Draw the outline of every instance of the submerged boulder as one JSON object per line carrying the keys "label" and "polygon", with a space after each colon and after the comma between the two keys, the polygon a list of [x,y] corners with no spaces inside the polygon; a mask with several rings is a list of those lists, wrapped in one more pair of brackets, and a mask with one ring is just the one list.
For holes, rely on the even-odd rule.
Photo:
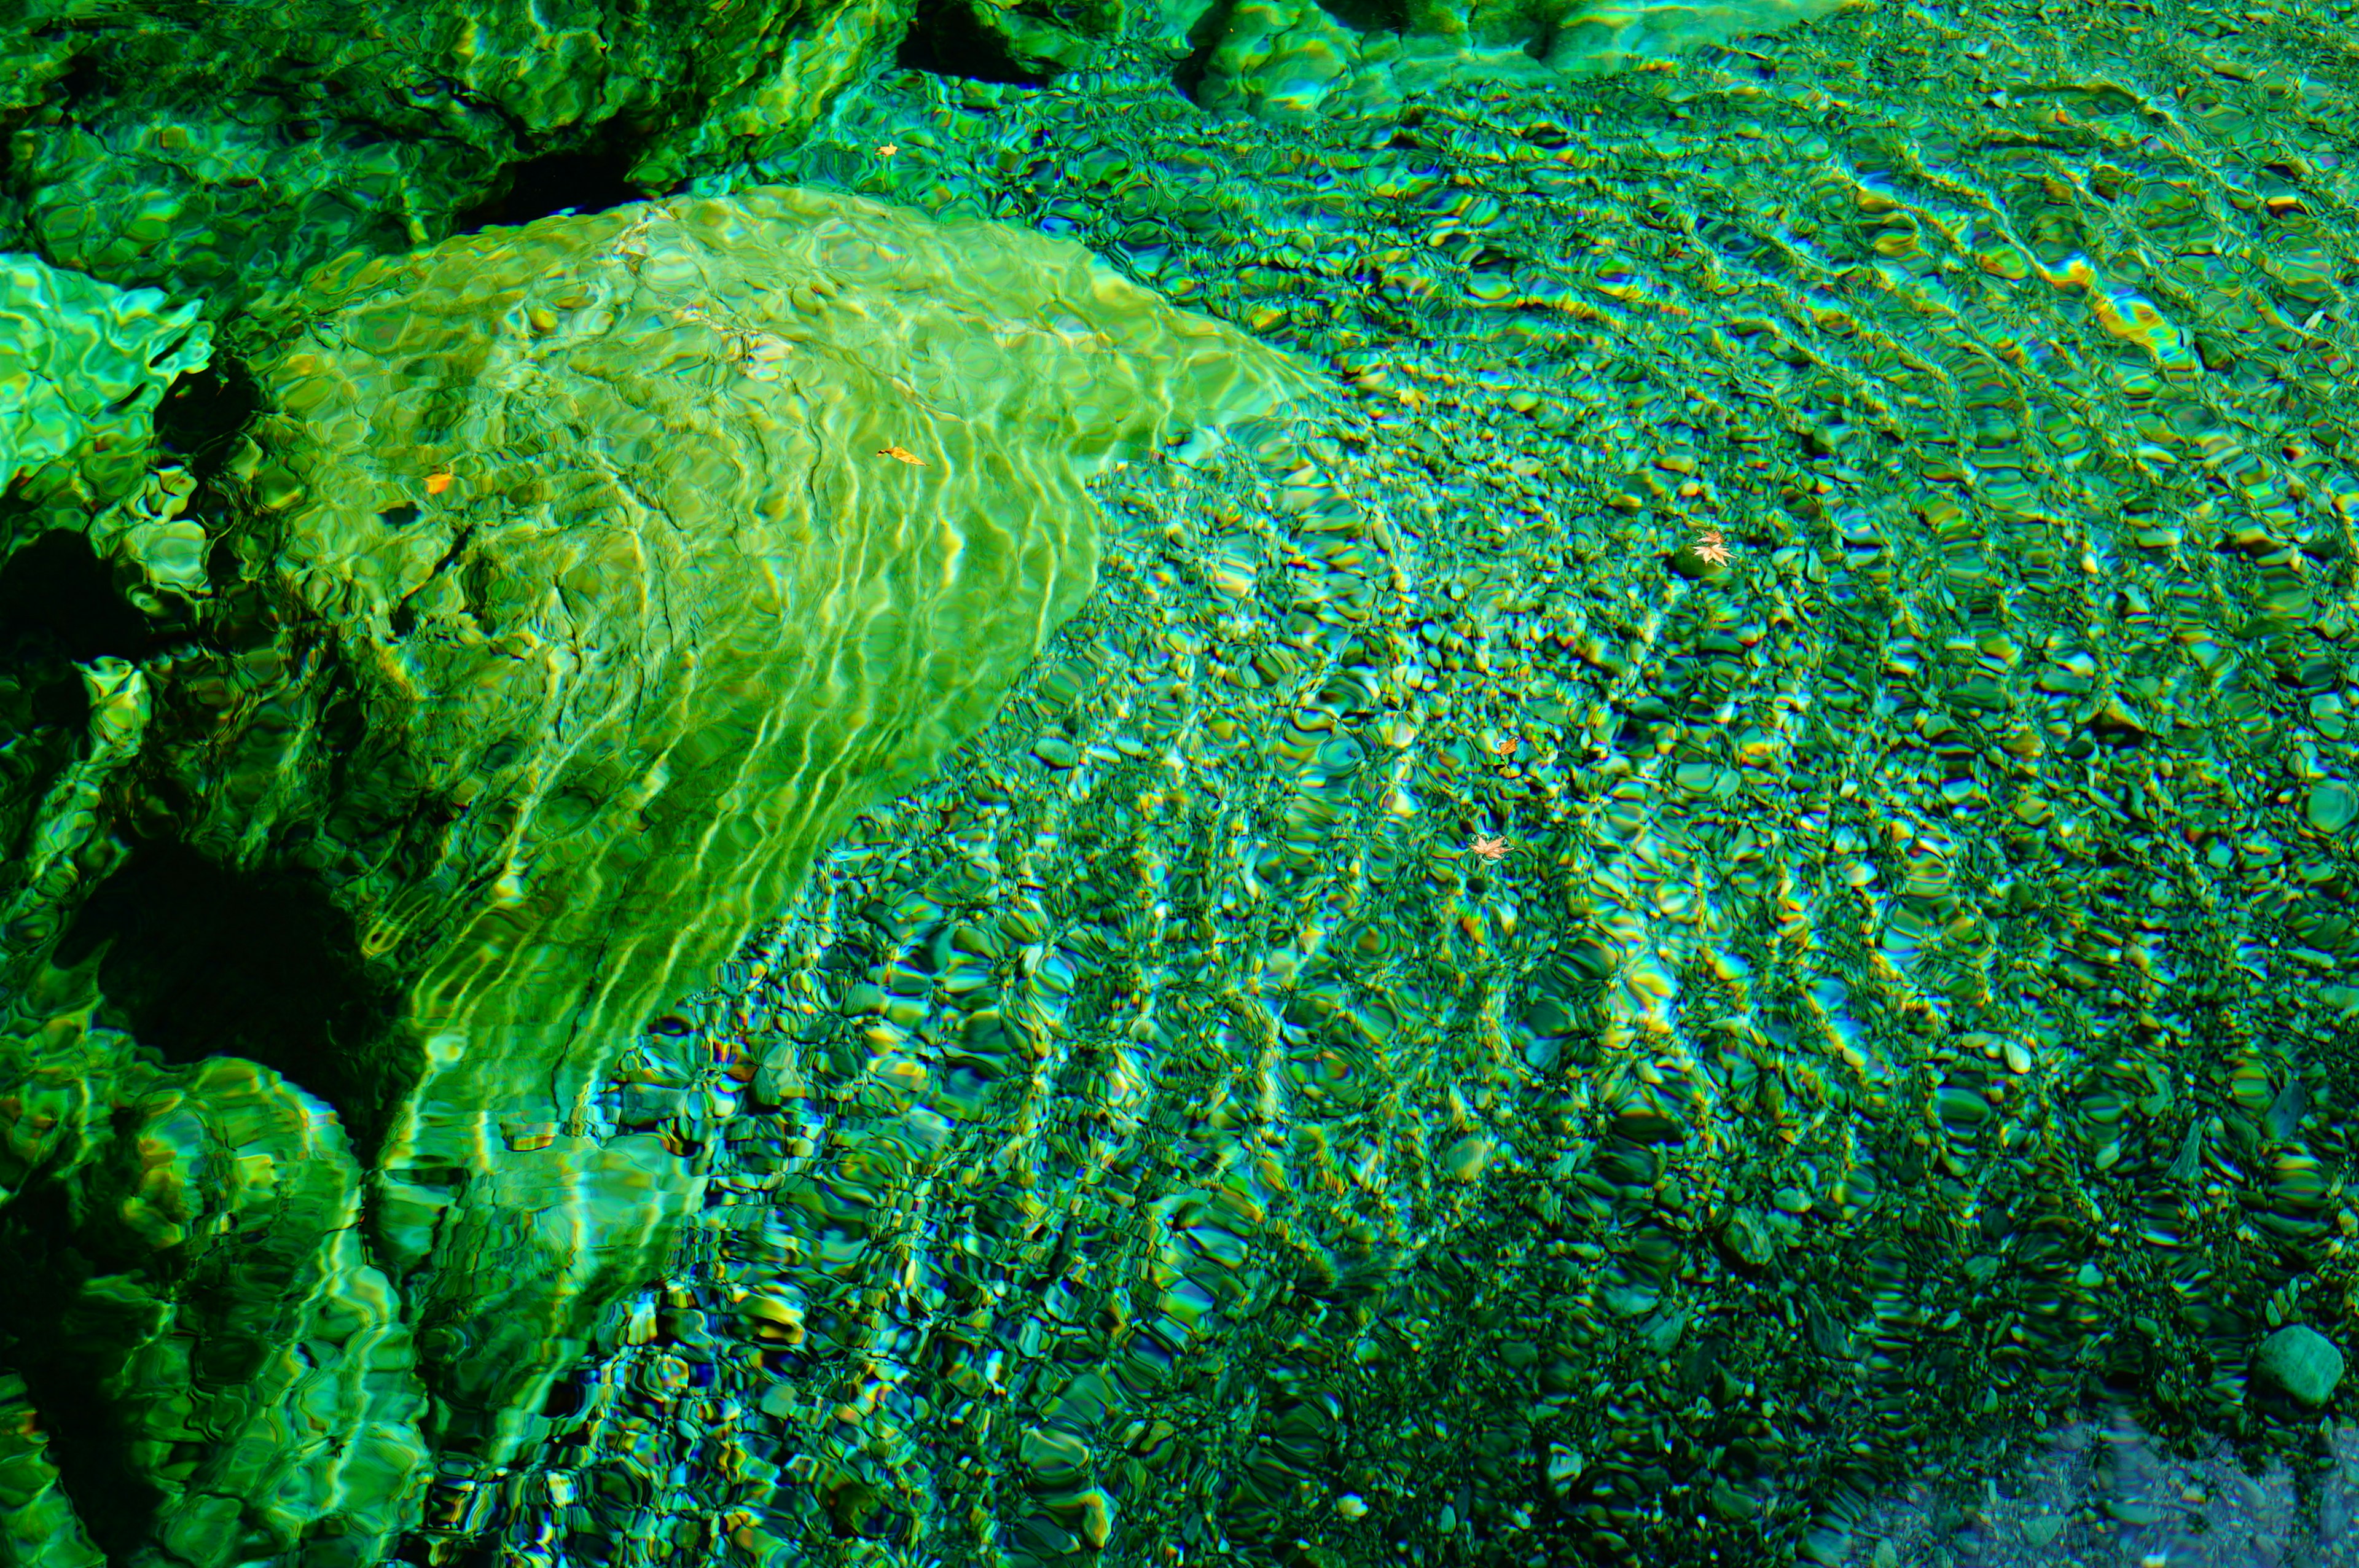
{"label": "submerged boulder", "polygon": [[157,0],[94,10],[61,0],[31,0],[0,21],[0,109],[20,107],[0,189],[0,216],[22,215],[26,242],[52,263],[119,285],[155,285],[198,298],[217,319],[350,247],[396,254],[440,237],[519,180],[589,188],[581,208],[670,189],[684,179],[797,146],[841,92],[905,37],[915,0]]}
{"label": "submerged boulder", "polygon": [[[392,1528],[387,1486],[422,1487],[421,1453],[498,1466],[530,1445],[547,1394],[619,1292],[652,1275],[700,1180],[696,1119],[625,1133],[602,1097],[620,1054],[773,912],[850,813],[920,776],[980,724],[1093,585],[1098,547],[1087,475],[1201,427],[1273,413],[1314,384],[1277,352],[1126,282],[1069,242],[815,191],[770,188],[487,231],[397,259],[354,254],[270,300],[234,333],[266,406],[225,478],[236,504],[215,523],[203,643],[122,674],[141,704],[109,764],[122,819],[107,879],[11,960],[0,1044],[0,1108],[21,1104],[13,1174],[85,1207],[135,1175],[171,1194],[170,1227],[108,1231],[128,1289],[197,1325],[180,1371],[141,1348],[164,1332],[146,1307],[78,1348],[74,1383],[115,1401],[106,1423],[156,1521],[205,1518],[170,1543],[183,1562],[228,1563],[338,1530],[349,1545]],[[294,1356],[327,1291],[402,1308],[332,1314],[367,1347],[369,1374],[317,1375],[301,1432],[254,1421],[197,1509],[175,1443],[210,1452],[190,1409],[234,1298],[239,1364]],[[41,1164],[60,1119],[25,1098],[61,1040],[117,1042],[92,1081],[190,1108],[179,1142],[71,1106],[77,1159]],[[283,1224],[200,1178],[239,1137],[285,1144],[322,1102],[351,1153],[321,1145],[313,1197]],[[261,1063],[281,1131],[211,1132],[206,1056]],[[235,1227],[232,1245],[270,1256],[209,1305],[183,1233]],[[359,1231],[333,1227],[338,1192],[354,1196]],[[335,1476],[359,1465],[351,1508]]]}
{"label": "submerged boulder", "polygon": [[30,254],[0,254],[0,487],[8,488],[13,505],[0,524],[0,560],[12,554],[29,529],[114,502],[139,486],[153,450],[151,418],[165,391],[179,374],[205,366],[212,353],[212,331],[190,301],[172,302],[155,289],[123,289],[50,265]]}

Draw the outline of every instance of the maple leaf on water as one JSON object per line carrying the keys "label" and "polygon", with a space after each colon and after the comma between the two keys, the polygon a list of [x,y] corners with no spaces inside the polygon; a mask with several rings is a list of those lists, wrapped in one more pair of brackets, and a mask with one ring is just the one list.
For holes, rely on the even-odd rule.
{"label": "maple leaf on water", "polygon": [[1704,533],[1691,546],[1695,555],[1701,559],[1710,564],[1723,564],[1731,558],[1730,554],[1723,545],[1721,534],[1715,529]]}
{"label": "maple leaf on water", "polygon": [[1469,846],[1470,851],[1488,861],[1495,862],[1504,858],[1509,851],[1508,842],[1503,838],[1476,837]]}

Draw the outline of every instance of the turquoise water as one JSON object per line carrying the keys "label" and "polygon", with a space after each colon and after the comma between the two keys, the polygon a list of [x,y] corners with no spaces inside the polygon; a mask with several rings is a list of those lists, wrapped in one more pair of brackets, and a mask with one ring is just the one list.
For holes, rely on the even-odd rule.
{"label": "turquoise water", "polygon": [[[902,1143],[866,1181],[759,1132],[686,1289],[777,1275],[848,1342],[849,1381],[790,1362],[783,1404],[820,1513],[776,1533],[789,1556],[826,1535],[906,1532],[947,1562],[1108,1553],[1142,1562],[2329,1562],[2351,1552],[2344,1433],[2256,1367],[2264,1339],[2289,1324],[2348,1343],[2344,1104],[2351,1091],[2352,347],[2347,15],[1867,8],[1576,85],[1513,70],[1392,101],[1385,80],[1343,80],[1313,113],[1209,118],[1173,97],[1147,51],[1038,93],[898,76],[849,98],[813,146],[759,172],[1060,227],[1175,296],[1332,364],[1353,411],[1104,484],[1118,567],[1024,696],[933,789],[856,828],[764,955],[770,975],[709,1005],[766,1030],[791,1130]],[[898,1281],[864,1311],[819,1217],[849,1190]],[[748,1247],[730,1218],[783,1185],[801,1217]],[[2197,1462],[2224,1437],[2267,1486]],[[877,1400],[852,1435],[832,1403],[853,1385]]]}
{"label": "turquoise water", "polygon": [[[476,1564],[2278,1563],[2359,1562],[2359,1458],[2341,1360],[2354,1346],[2354,144],[2359,14],[2343,7],[1877,5],[1366,13],[1270,4],[1136,13],[1084,49],[1021,7],[1004,25],[1068,63],[1021,68],[927,12],[930,53],[861,73],[802,144],[694,174],[692,194],[801,184],[1069,237],[1131,279],[1292,353],[1324,395],[1102,472],[1098,584],[984,730],[913,791],[859,814],[747,947],[623,1054],[583,1120],[592,1139],[659,1141],[694,1173],[662,1271],[615,1281],[567,1371],[498,1462],[447,1445],[377,1560]],[[344,1562],[334,1534],[170,1559],[123,1533],[72,1549],[57,1505],[106,1515],[99,1439],[70,1434],[27,1480],[6,1562]],[[64,266],[28,159],[16,165],[19,243]],[[0,1363],[49,1355],[20,1314]]]}

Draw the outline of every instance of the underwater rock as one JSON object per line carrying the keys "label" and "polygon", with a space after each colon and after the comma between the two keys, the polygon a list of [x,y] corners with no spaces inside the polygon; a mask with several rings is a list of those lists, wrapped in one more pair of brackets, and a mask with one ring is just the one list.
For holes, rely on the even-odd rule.
{"label": "underwater rock", "polygon": [[2339,833],[2359,814],[2359,790],[2344,780],[2330,780],[2312,784],[2306,798],[2305,816],[2310,829],[2322,836]]}
{"label": "underwater rock", "polygon": [[[165,612],[160,597],[187,590],[190,525],[176,518],[188,492],[177,470],[152,470],[154,408],[176,377],[208,363],[212,332],[190,304],[169,305],[157,290],[121,290],[24,255],[0,256],[0,485],[8,494],[0,516],[0,935],[12,946],[55,927],[34,912],[59,903],[87,880],[77,856],[107,854],[93,811],[109,783],[136,752],[147,701],[139,674],[118,655],[142,652],[151,629],[110,593],[110,572],[125,579],[126,598]],[[91,602],[79,598],[77,587],[97,589]]]}
{"label": "underwater rock", "polygon": [[919,0],[896,60],[902,68],[983,81],[1042,86],[1060,72],[1085,63],[1105,39],[1122,28],[1139,0],[1090,0],[1085,4],[1053,4],[1049,0]]}
{"label": "underwater rock", "polygon": [[12,1568],[102,1568],[105,1556],[89,1537],[61,1486],[47,1431],[43,1430],[24,1378],[15,1374],[0,1375],[0,1472],[7,1477],[7,1495],[0,1499],[0,1561]]}
{"label": "underwater rock", "polygon": [[265,288],[291,285],[313,265],[355,246],[390,254],[439,238],[535,159],[572,158],[592,167],[616,197],[654,195],[697,173],[794,146],[857,73],[900,39],[909,16],[904,0],[830,0],[817,5],[682,0],[649,6],[610,0],[554,7],[516,0],[455,5],[296,0],[266,7],[161,0],[127,17],[75,28],[60,38],[0,32],[0,100],[36,104],[14,136],[6,192],[21,206],[27,242],[52,262],[119,285],[152,285],[202,297],[207,314],[223,319]]}
{"label": "underwater rock", "polygon": [[2343,1377],[2345,1361],[2340,1349],[2322,1335],[2302,1325],[2290,1325],[2276,1330],[2263,1341],[2257,1358],[2258,1368],[2280,1388],[2306,1405],[2320,1407],[2330,1401]]}
{"label": "underwater rock", "polygon": [[1211,56],[1196,99],[1206,110],[1250,112],[1271,123],[1296,123],[1314,113],[1331,87],[1359,63],[1359,39],[1313,0],[1246,0],[1226,11],[1227,22]]}
{"label": "underwater rock", "polygon": [[[354,1153],[303,1167],[326,1195],[289,1216],[240,1213],[235,1239],[279,1260],[214,1294],[150,1261],[126,1272],[136,1297],[80,1343],[72,1372],[126,1444],[118,1459],[183,1562],[246,1561],[328,1510],[355,1541],[391,1527],[421,1453],[498,1466],[534,1442],[548,1393],[620,1290],[650,1275],[699,1187],[706,1116],[682,1096],[615,1107],[601,1091],[659,1006],[696,985],[792,892],[815,851],[855,809],[919,778],[979,724],[1094,582],[1097,526],[1082,480],[1193,429],[1270,413],[1314,384],[1287,358],[1119,278],[1069,242],[814,191],[769,188],[490,231],[403,258],[346,257],[237,329],[268,408],[227,469],[234,515],[212,542],[205,653],[185,650],[123,673],[139,705],[104,761],[136,827],[109,836],[102,799],[70,822],[103,884],[61,878],[12,952],[0,1042],[0,1099],[54,1076],[60,1040],[82,1041],[71,1096],[168,1098],[201,1130],[228,1115],[212,1083],[230,1060],[332,1106]],[[369,1379],[315,1370],[321,1412],[299,1436],[266,1425],[293,1395],[253,1400],[251,1423],[179,1414],[211,1502],[173,1502],[187,1459],[165,1465],[138,1413],[177,1386],[169,1370],[134,1378],[171,1314],[239,1314],[239,1364],[290,1365],[331,1297],[380,1303],[400,1334],[332,1313],[369,1345]],[[136,1117],[54,1116],[24,1103],[16,1178],[83,1213],[116,1212],[98,1173],[136,1168],[163,1225],[187,1229],[234,1200],[203,1184],[221,1159],[199,1133],[158,1141]],[[369,1465],[319,1449],[319,1434],[366,1431]],[[239,1433],[235,1476],[215,1476],[209,1432]],[[61,1162],[50,1145],[87,1120],[86,1159]],[[137,1519],[101,1544],[143,1538]]]}
{"label": "underwater rock", "polygon": [[121,289],[23,254],[0,255],[0,486],[13,486],[20,517],[0,534],[0,559],[43,525],[50,514],[79,523],[85,509],[113,502],[139,485],[152,450],[151,421],[163,393],[180,373],[204,367],[211,356],[211,332],[192,303],[169,304],[157,289]]}
{"label": "underwater rock", "polygon": [[[234,1563],[290,1550],[325,1519],[351,1547],[388,1545],[426,1459],[417,1423],[425,1403],[414,1379],[401,1305],[356,1231],[363,1173],[332,1112],[272,1070],[230,1056],[165,1067],[113,1029],[82,1026],[72,1000],[41,984],[13,997],[1,1028],[9,1089],[0,1118],[0,1290],[18,1398],[30,1411],[0,1498],[0,1563],[118,1562],[152,1537],[180,1563]],[[21,1044],[38,1020],[43,1053],[28,1061]],[[61,1444],[32,1441],[34,1422]]]}
{"label": "underwater rock", "polygon": [[1718,4],[1668,4],[1634,0],[1583,0],[1542,6],[1477,0],[1467,8],[1467,30],[1478,41],[1517,44],[1560,72],[1579,76],[1604,74],[1741,38],[1777,32],[1834,12],[1841,0],[1730,0]]}
{"label": "underwater rock", "polygon": [[307,268],[356,245],[390,253],[420,243],[485,191],[504,159],[521,158],[522,149],[488,147],[476,158],[454,158],[448,142],[397,143],[371,131],[314,119],[292,124],[222,118],[210,102],[92,114],[86,123],[44,114],[19,134],[14,179],[23,194],[27,240],[57,265],[115,283],[156,286],[198,300],[208,317],[225,319],[262,287],[296,281]]}

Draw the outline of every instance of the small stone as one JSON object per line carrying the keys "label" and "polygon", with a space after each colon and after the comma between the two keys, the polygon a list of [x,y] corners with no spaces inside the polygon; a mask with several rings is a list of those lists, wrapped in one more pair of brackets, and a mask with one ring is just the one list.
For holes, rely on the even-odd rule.
{"label": "small stone", "polygon": [[1103,1551],[1111,1538],[1115,1513],[1115,1504],[1110,1494],[1102,1488],[1094,1488],[1082,1494],[1080,1529],[1082,1541],[1093,1551]]}
{"label": "small stone", "polygon": [[1091,1455],[1087,1446],[1078,1436],[1051,1425],[1028,1428],[1021,1436],[1017,1452],[1025,1466],[1038,1476],[1052,1484],[1078,1477],[1088,1470]]}
{"label": "small stone", "polygon": [[1724,1233],[1725,1243],[1738,1260],[1748,1266],[1757,1268],[1766,1265],[1775,1254],[1776,1247],[1757,1216],[1748,1209],[1739,1208],[1734,1212]]}
{"label": "small stone", "polygon": [[1751,1519],[1758,1510],[1759,1501],[1748,1489],[1733,1485],[1723,1478],[1713,1481],[1706,1492],[1706,1505],[1715,1519],[1734,1522]]}
{"label": "small stone", "polygon": [[2307,1326],[2296,1325],[2278,1329],[2263,1342],[2257,1357],[2259,1368],[2287,1392],[2304,1404],[2313,1407],[2323,1406],[2332,1397],[2344,1372],[2344,1358],[2339,1348],[2323,1336]]}
{"label": "small stone", "polygon": [[2310,792],[2307,803],[2307,819],[2311,828],[2321,835],[2341,832],[2359,814],[2359,789],[2345,781],[2331,780],[2314,785]]}
{"label": "small stone", "polygon": [[1551,1444],[1545,1470],[1549,1487],[1561,1496],[1585,1469],[1585,1461],[1581,1454],[1560,1444]]}
{"label": "small stone", "polygon": [[2066,1521],[2060,1515],[2037,1515],[2023,1520],[2021,1528],[2026,1542],[2035,1547],[2045,1547],[2052,1543],[2061,1532]]}

